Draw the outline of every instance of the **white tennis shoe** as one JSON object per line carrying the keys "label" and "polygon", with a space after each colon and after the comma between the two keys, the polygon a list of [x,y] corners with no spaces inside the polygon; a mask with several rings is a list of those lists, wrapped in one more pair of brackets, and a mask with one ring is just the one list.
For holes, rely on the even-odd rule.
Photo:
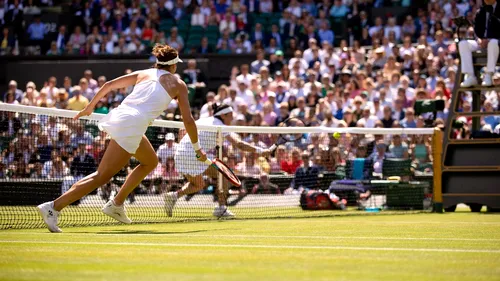
{"label": "white tennis shoe", "polygon": [[236,215],[230,211],[226,206],[216,206],[213,212],[213,216],[214,216],[218,218],[232,218]]}
{"label": "white tennis shoe", "polygon": [[53,201],[49,202],[47,202],[39,205],[38,204],[37,209],[43,220],[50,232],[55,233],[60,233],[63,231],[56,225],[58,224],[58,220],[59,212],[54,209],[53,206]]}
{"label": "white tennis shoe", "polygon": [[131,224],[131,220],[127,215],[124,205],[118,206],[114,204],[113,200],[109,200],[104,206],[102,209],[102,212],[107,215],[114,219],[126,224]]}
{"label": "white tennis shoe", "polygon": [[173,211],[173,209],[178,199],[177,194],[176,192],[167,192],[169,193],[165,193],[164,197],[165,203],[165,209],[168,217],[172,217]]}

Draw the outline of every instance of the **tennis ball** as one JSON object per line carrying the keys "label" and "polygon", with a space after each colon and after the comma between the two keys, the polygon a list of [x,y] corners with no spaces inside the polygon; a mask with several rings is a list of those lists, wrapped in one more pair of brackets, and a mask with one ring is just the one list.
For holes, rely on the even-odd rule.
{"label": "tennis ball", "polygon": [[335,132],[334,134],[333,132],[333,136],[335,139],[339,139],[341,136],[341,134],[339,132]]}

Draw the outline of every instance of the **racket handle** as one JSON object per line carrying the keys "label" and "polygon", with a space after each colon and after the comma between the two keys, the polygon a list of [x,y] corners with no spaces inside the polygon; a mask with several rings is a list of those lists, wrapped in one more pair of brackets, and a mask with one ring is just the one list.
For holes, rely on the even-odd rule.
{"label": "racket handle", "polygon": [[205,163],[208,165],[212,165],[212,160],[208,159],[204,161],[206,162]]}

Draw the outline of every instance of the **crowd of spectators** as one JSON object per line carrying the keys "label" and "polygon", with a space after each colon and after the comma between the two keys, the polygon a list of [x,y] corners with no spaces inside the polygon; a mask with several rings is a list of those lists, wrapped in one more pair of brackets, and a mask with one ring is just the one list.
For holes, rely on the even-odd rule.
{"label": "crowd of spectators", "polygon": [[[114,6],[110,2],[74,3],[75,11],[80,11],[85,25],[76,27],[66,45],[55,40],[54,52],[62,51],[70,43],[70,50],[86,53],[90,42],[100,45],[89,49],[121,52],[133,44],[137,50],[148,50],[138,38],[184,47],[183,40],[174,28],[166,40],[164,32],[157,32],[159,15],[180,20],[187,14],[191,15],[191,25],[218,26],[221,36],[214,48],[207,44],[207,38],[201,38],[201,52],[217,51],[243,53],[249,51],[255,52],[257,59],[233,68],[227,84],[207,93],[205,105],[193,109],[196,118],[211,116],[211,102],[224,102],[233,106],[235,125],[252,126],[275,126],[290,116],[302,118],[308,126],[383,128],[422,128],[431,122],[433,126],[443,125],[450,107],[450,99],[454,89],[458,63],[456,47],[453,42],[455,31],[451,18],[461,15],[471,17],[477,9],[475,1],[440,0],[430,2],[427,9],[420,9],[415,17],[408,15],[401,20],[393,17],[369,19],[370,5],[380,5],[387,1],[340,0],[319,2],[292,0],[286,5],[280,1],[201,1],[199,8],[196,1],[165,1],[143,3],[134,0],[130,7],[118,1]],[[338,140],[327,134],[311,134],[291,147],[281,146],[273,159],[268,160],[256,155],[243,154],[226,143],[224,149],[226,162],[240,175],[258,177],[261,181],[251,192],[279,193],[268,181],[268,174],[284,173],[296,176],[290,188],[308,187],[303,175],[331,172],[343,173],[346,178],[363,178],[382,173],[383,160],[387,158],[412,159],[414,170],[430,172],[432,159],[430,135],[377,135],[345,134]],[[0,164],[0,177],[47,177],[85,174],[80,167],[88,167],[91,172],[105,149],[106,136],[90,124],[50,118],[41,120],[6,112],[0,124],[0,131],[4,139]],[[42,87],[29,82],[24,89],[13,80],[2,100],[7,103],[75,110],[82,110],[106,79],[87,70],[78,82],[68,77],[50,77]],[[147,133],[161,160],[148,179],[163,178],[161,190],[166,189],[166,182],[179,180],[172,156],[176,144],[183,135],[180,131],[151,126]],[[250,31],[245,19],[257,10],[263,13],[282,12],[283,17],[266,32],[258,22]],[[118,105],[131,92],[131,88],[114,91],[97,103],[96,112],[105,114]],[[414,105],[418,100],[445,100],[445,109],[436,113],[415,114]],[[500,92],[493,89],[482,93],[481,111],[499,111]],[[178,75],[190,85],[205,87],[203,75],[192,60],[189,69]],[[350,37],[335,44],[335,34],[331,33],[330,18],[346,19]],[[240,134],[243,139],[262,147],[269,147],[277,136],[266,134]],[[366,159],[370,175],[353,175],[350,161],[357,158]],[[471,111],[472,93],[459,91],[459,111]],[[500,117],[488,116],[481,120],[483,130],[500,130]],[[175,100],[159,119],[180,120]],[[500,75],[495,74],[493,83],[500,86]],[[84,17],[100,17],[99,24]],[[471,118],[461,117],[465,123],[471,123]],[[411,1],[394,1],[406,6]],[[60,31],[66,35],[66,27],[60,26]],[[456,138],[468,137],[457,133]]]}
{"label": "crowd of spectators", "polygon": [[[439,29],[449,36],[449,28],[453,28],[452,17],[472,14],[475,1],[431,1],[428,10],[422,9],[403,18],[389,16],[388,20],[379,16],[372,20],[371,7],[380,8],[386,5],[408,7],[413,3],[409,0],[326,0],[320,1],[306,0],[302,1],[252,0],[168,0],[146,1],[142,0],[126,1],[86,1],[74,0],[65,12],[72,16],[72,22],[62,22],[55,32],[49,32],[50,27],[41,20],[41,8],[51,5],[52,1],[22,0],[0,1],[0,24],[2,28],[0,52],[4,54],[20,54],[19,46],[39,46],[38,53],[50,55],[73,54],[138,54],[147,53],[155,43],[166,43],[186,53],[249,53],[261,48],[272,54],[277,50],[288,52],[307,48],[308,40],[313,36],[320,43],[326,42],[330,45],[339,44],[338,38],[348,38],[351,45],[355,40],[362,45],[371,45],[375,41],[382,43],[384,36],[392,43],[403,42],[405,36],[410,35],[414,42],[422,35],[431,38]],[[28,21],[24,19],[26,14],[34,17]],[[200,28],[207,31],[200,33]]]}

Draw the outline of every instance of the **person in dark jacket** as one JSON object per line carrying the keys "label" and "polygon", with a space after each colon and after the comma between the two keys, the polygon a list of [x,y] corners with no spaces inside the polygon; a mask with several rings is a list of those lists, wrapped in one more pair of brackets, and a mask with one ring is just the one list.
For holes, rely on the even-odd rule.
{"label": "person in dark jacket", "polygon": [[477,78],[475,77],[472,59],[472,53],[480,49],[487,49],[487,60],[486,71],[482,81],[482,86],[492,86],[492,76],[495,71],[496,62],[497,62],[500,50],[499,51],[500,29],[500,7],[496,0],[483,0],[484,4],[476,15],[474,25],[474,30],[478,40],[462,40],[459,44],[459,48],[462,71],[465,75],[464,81],[461,83],[461,87],[471,87],[478,84]]}
{"label": "person in dark jacket", "polygon": [[82,177],[87,175],[91,173],[96,170],[96,163],[94,157],[88,153],[87,154],[86,147],[87,143],[83,142],[79,142],[77,152],[72,161],[70,170],[72,175],[76,177]]}

